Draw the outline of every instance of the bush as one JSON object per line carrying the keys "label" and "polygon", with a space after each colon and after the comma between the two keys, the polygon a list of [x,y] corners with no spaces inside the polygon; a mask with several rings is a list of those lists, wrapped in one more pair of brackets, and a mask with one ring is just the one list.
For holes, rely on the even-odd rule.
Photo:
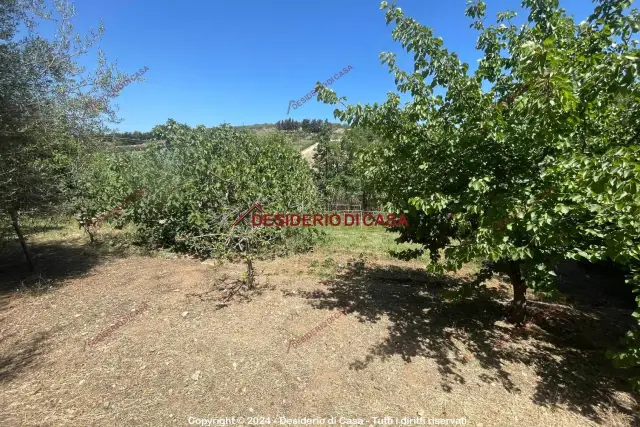
{"label": "bush", "polygon": [[83,201],[100,210],[118,205],[115,199],[124,200],[137,189],[147,188],[146,195],[124,209],[124,219],[135,223],[142,238],[157,247],[163,247],[203,257],[219,256],[236,251],[246,251],[249,244],[251,252],[303,250],[312,244],[316,231],[311,229],[252,228],[249,217],[232,229],[232,225],[238,216],[256,202],[260,202],[266,212],[302,212],[318,208],[318,199],[308,166],[298,153],[278,134],[258,135],[252,132],[236,130],[229,125],[213,128],[198,127],[191,128],[171,120],[153,129],[157,137],[167,142],[164,148],[153,147],[141,152],[109,155],[110,160],[96,159],[87,174],[89,191]]}

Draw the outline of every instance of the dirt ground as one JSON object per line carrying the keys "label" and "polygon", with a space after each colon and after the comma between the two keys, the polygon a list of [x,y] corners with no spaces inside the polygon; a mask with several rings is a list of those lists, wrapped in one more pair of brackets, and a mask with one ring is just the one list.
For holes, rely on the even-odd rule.
{"label": "dirt ground", "polygon": [[[417,262],[405,262],[374,254],[324,248],[300,256],[257,262],[258,290],[246,301],[232,301],[220,307],[222,281],[241,277],[245,265],[129,255],[98,256],[86,245],[43,242],[39,252],[50,264],[41,292],[5,290],[0,301],[0,426],[168,426],[195,425],[195,418],[270,417],[273,425],[279,417],[361,417],[365,426],[373,424],[372,417],[465,418],[471,426],[640,426],[640,409],[624,380],[628,372],[614,370],[602,354],[614,344],[628,325],[629,311],[609,307],[591,308],[532,302],[532,323],[520,331],[503,322],[507,312],[508,288],[495,279],[487,291],[461,301],[450,298],[448,292],[466,281],[465,272],[446,278],[427,275]],[[15,287],[15,278],[4,269],[5,288]],[[307,339],[294,347],[289,342],[311,332]]]}
{"label": "dirt ground", "polygon": [[316,143],[302,151],[301,153],[303,157],[304,158],[311,163],[313,163],[313,157],[316,151],[318,144]]}

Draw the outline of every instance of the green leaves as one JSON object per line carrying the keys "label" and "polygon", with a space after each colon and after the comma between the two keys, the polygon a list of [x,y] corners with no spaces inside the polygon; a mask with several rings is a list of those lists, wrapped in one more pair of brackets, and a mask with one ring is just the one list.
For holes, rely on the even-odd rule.
{"label": "green leaves", "polygon": [[[463,64],[430,29],[405,16],[399,8],[382,3],[388,23],[396,21],[392,37],[414,56],[414,65],[409,71],[399,68],[392,53],[381,54],[381,59],[394,77],[398,91],[383,104],[349,106],[336,112],[336,117],[352,125],[372,130],[385,144],[368,157],[369,175],[389,197],[391,206],[409,212],[409,227],[403,230],[401,240],[421,242],[432,255],[445,251],[445,261],[433,256],[431,269],[456,268],[471,257],[519,261],[529,288],[553,292],[553,264],[563,259],[613,260],[634,269],[640,262],[640,92],[637,43],[632,43],[640,28],[640,13],[628,10],[629,1],[599,1],[588,21],[578,24],[553,0],[523,0],[529,24],[516,27],[507,22],[516,15],[512,12],[499,13],[495,26],[487,22],[484,1],[469,1],[466,12],[479,32],[477,43],[480,55],[477,71],[470,76],[468,64]],[[619,353],[618,359],[637,366],[640,341],[634,331],[628,353]],[[399,94],[409,94],[410,101],[401,106]],[[335,104],[336,94],[319,98]],[[638,274],[629,279],[638,284]]]}
{"label": "green leaves", "polygon": [[208,129],[203,126],[192,128],[169,119],[167,125],[155,127],[154,131],[158,136],[168,141],[168,147],[118,155],[96,155],[87,169],[83,179],[92,190],[82,192],[84,204],[94,211],[102,211],[115,205],[122,193],[135,186],[143,185],[149,188],[149,195],[127,208],[127,218],[138,225],[142,239],[155,246],[162,246],[200,256],[220,256],[239,250],[238,241],[248,241],[252,251],[271,250],[283,250],[291,244],[307,245],[313,241],[314,233],[308,229],[289,230],[272,227],[265,229],[253,229],[249,218],[232,229],[231,225],[239,215],[257,201],[262,203],[267,212],[297,212],[314,209],[319,202],[308,165],[286,140],[276,135],[260,136],[247,131],[238,132],[229,125]]}
{"label": "green leaves", "polygon": [[[109,204],[114,193],[124,191],[123,182],[111,179],[115,171],[108,168],[100,169],[100,173],[117,188],[100,196],[88,182],[80,182],[85,162],[91,162],[86,155],[98,151],[103,142],[104,121],[116,120],[114,109],[108,106],[109,90],[120,85],[141,79],[140,75],[131,78],[106,62],[104,55],[99,51],[95,73],[85,72],[86,59],[81,59],[99,41],[104,29],[100,28],[83,37],[75,33],[73,22],[75,11],[73,5],[65,0],[46,2],[17,0],[3,3],[0,9],[0,35],[2,39],[0,57],[0,136],[2,141],[0,148],[0,216],[7,219],[10,211],[44,212],[63,207],[69,202],[76,205],[83,215],[90,217]],[[95,203],[87,203],[83,193],[90,194]],[[39,31],[38,24],[45,23],[46,31]]]}

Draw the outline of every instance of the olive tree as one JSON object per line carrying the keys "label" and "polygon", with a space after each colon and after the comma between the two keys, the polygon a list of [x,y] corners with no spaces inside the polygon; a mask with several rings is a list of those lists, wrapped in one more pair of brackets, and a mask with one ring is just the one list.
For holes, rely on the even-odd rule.
{"label": "olive tree", "polygon": [[[79,154],[95,146],[106,122],[117,122],[117,107],[110,102],[117,93],[112,89],[142,78],[115,71],[115,66],[109,64],[101,51],[97,52],[97,67],[92,73],[77,64],[79,57],[89,54],[104,31],[102,25],[85,36],[76,35],[71,21],[75,13],[73,4],[65,0],[56,1],[53,9],[48,8],[44,0],[6,0],[0,6],[0,215],[10,220],[24,251],[31,271],[33,266],[20,225],[20,213],[46,211],[56,206],[63,200]],[[42,22],[54,23],[57,27],[55,34],[48,38],[37,32]]]}

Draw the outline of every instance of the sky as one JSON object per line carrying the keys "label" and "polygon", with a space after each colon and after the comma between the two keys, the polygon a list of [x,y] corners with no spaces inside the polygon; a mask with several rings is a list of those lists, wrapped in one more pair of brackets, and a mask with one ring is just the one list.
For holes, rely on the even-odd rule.
{"label": "sky", "polygon": [[[411,70],[412,60],[401,55],[402,47],[391,39],[392,24],[387,26],[378,0],[352,0],[333,2],[310,0],[259,1],[255,0],[134,0],[74,0],[77,14],[74,23],[78,32],[83,33],[103,21],[106,31],[99,45],[110,61],[117,61],[119,70],[133,74],[147,66],[146,82],[132,84],[123,89],[115,101],[120,107],[119,116],[124,120],[115,127],[122,131],[146,131],[171,119],[193,126],[202,124],[208,127],[226,123],[234,125],[271,123],[291,117],[297,120],[316,118],[337,122],[333,117],[334,106],[323,104],[314,99],[287,114],[290,100],[298,100],[311,91],[318,80],[325,81],[344,68],[352,67],[351,71],[329,86],[340,96],[346,96],[349,104],[384,102],[388,91],[395,91],[394,78],[380,62],[379,53],[388,51],[398,53],[398,65]],[[464,15],[466,0],[400,0],[396,3],[409,16],[434,30],[436,35],[444,38],[445,46],[474,68],[479,55],[475,47],[477,33],[469,27],[471,21]],[[593,8],[590,0],[561,0],[561,4],[579,21],[585,19]],[[519,10],[520,0],[486,0],[489,18],[506,9]],[[82,59],[81,64],[91,68],[95,62],[95,56]]]}

